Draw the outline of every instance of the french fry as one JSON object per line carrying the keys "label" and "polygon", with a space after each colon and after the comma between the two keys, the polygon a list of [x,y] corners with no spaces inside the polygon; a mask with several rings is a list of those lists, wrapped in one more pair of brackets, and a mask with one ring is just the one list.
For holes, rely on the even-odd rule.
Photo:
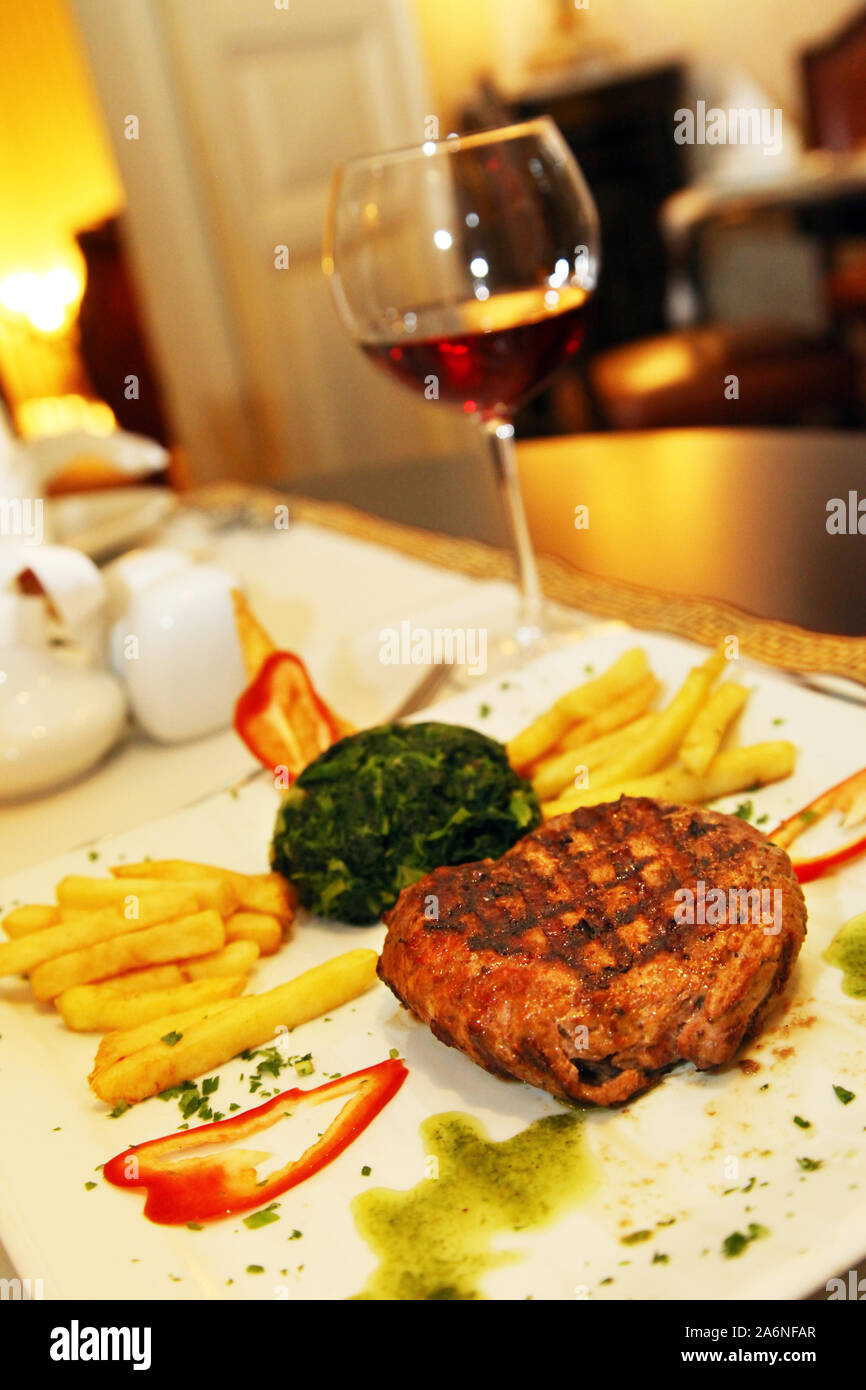
{"label": "french fry", "polygon": [[557,795],[572,784],[578,768],[585,767],[590,771],[601,768],[615,756],[619,756],[629,747],[649,731],[657,714],[650,714],[641,717],[625,728],[617,730],[553,755],[536,765],[532,773],[533,788],[541,800],[546,800]]}
{"label": "french fry", "polygon": [[213,909],[224,916],[235,910],[239,904],[237,894],[228,879],[205,875],[175,883],[165,883],[151,876],[114,878],[93,878],[81,875],[68,875],[59,882],[56,889],[58,903],[62,908],[94,910],[120,903],[129,896],[143,896],[159,892],[163,894],[193,895],[199,910]]}
{"label": "french fry", "polygon": [[69,1029],[81,1032],[106,1031],[131,1028],[177,1011],[193,1008],[223,999],[233,998],[242,994],[247,982],[246,975],[217,977],[189,982],[172,988],[123,997],[94,996],[91,992],[95,987],[87,985],[72,987],[61,994],[54,1002]]}
{"label": "french fry", "polygon": [[260,954],[258,946],[251,941],[236,941],[212,953],[167,964],[141,968],[95,983],[71,988],[88,990],[88,999],[96,1001],[120,999],[152,992],[174,989],[191,981],[247,974]]}
{"label": "french fry", "polygon": [[189,978],[177,964],[170,963],[161,965],[140,968],[94,983],[70,988],[86,988],[96,998],[117,999],[153,991],[170,989],[185,983]]}
{"label": "french fry", "polygon": [[512,766],[521,772],[555,745],[573,723],[590,718],[644,679],[648,673],[646,656],[641,649],[635,648],[626,652],[602,675],[586,682],[559,698],[552,706],[506,744],[507,755]]}
{"label": "french fry", "polygon": [[277,917],[285,924],[291,922],[297,902],[297,895],[292,885],[277,873],[246,874],[206,864],[181,860],[163,860],[113,866],[111,872],[116,878],[125,879],[134,877],[183,883],[193,880],[214,878],[230,885],[236,895],[235,908],[266,913]]}
{"label": "french fry", "polygon": [[180,962],[178,967],[186,979],[195,980],[232,975],[247,974],[261,954],[259,946],[255,941],[244,939],[230,940],[226,929],[226,944],[220,951]]}
{"label": "french fry", "polygon": [[654,675],[649,674],[630,690],[594,715],[565,734],[562,740],[562,749],[577,747],[617,730],[623,730],[644,714],[661,689],[661,684]]}
{"label": "french fry", "polygon": [[617,800],[622,795],[639,796],[685,804],[700,804],[734,793],[782,779],[793,772],[796,762],[796,750],[793,744],[784,740],[765,742],[729,750],[718,754],[704,775],[699,776],[678,765],[673,766],[651,775],[616,784],[609,784],[571,793],[561,798],[544,803],[542,808],[546,819],[578,808]]}
{"label": "french fry", "polygon": [[222,920],[214,910],[207,910],[184,918],[116,936],[112,939],[46,961],[31,971],[30,982],[34,998],[41,1000],[54,998],[70,987],[102,980],[140,967],[174,961],[190,956],[203,955],[220,949],[225,944],[225,930]]}
{"label": "french fry", "polygon": [[605,782],[614,785],[647,775],[664,766],[672,757],[697,713],[707,699],[711,687],[723,666],[725,660],[721,647],[699,666],[693,668],[667,707],[659,712],[647,735],[612,761],[604,770]]}
{"label": "french fry", "polygon": [[256,913],[239,911],[227,918],[225,924],[227,942],[236,944],[242,942],[255,943],[262,955],[275,954],[279,949],[283,939],[282,926],[277,917]]}
{"label": "french fry", "polygon": [[173,1047],[159,1039],[92,1073],[89,1081],[96,1095],[113,1106],[120,1101],[133,1103],[218,1067],[242,1051],[269,1043],[280,1028],[291,1028],[336,1008],[368,990],[376,981],[376,952],[358,948],[336,957],[267,992],[232,1001],[218,1013],[188,1025]]}
{"label": "french fry", "polygon": [[719,749],[727,729],[742,709],[750,693],[747,688],[734,682],[725,682],[709,695],[707,702],[699,711],[686,733],[678,752],[678,758],[686,769],[698,775],[704,775]]}
{"label": "french fry", "polygon": [[234,999],[228,999],[202,1004],[143,1023],[134,1028],[126,1028],[106,1033],[99,1043],[94,1063],[93,1074],[118,1061],[160,1041],[169,1032],[182,1032],[192,1024],[216,1016],[232,1006]]}
{"label": "french fry", "polygon": [[139,935],[143,930],[196,911],[194,895],[174,892],[169,894],[155,893],[138,898],[126,910],[116,907],[109,907],[69,922],[62,922],[0,945],[0,975],[28,973],[50,961],[121,937]]}
{"label": "french fry", "polygon": [[59,909],[54,905],[33,904],[21,906],[9,912],[2,920],[2,927],[8,939],[16,939],[56,924],[60,919]]}

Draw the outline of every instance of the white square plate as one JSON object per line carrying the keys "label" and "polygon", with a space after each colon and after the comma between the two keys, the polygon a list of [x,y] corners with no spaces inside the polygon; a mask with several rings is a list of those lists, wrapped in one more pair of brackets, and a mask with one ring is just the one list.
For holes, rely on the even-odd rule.
{"label": "white square plate", "polygon": [[[866,1067],[866,1006],[842,995],[840,975],[820,955],[841,923],[866,907],[866,862],[806,887],[810,930],[786,1003],[746,1052],[761,1069],[747,1075],[735,1064],[711,1074],[684,1065],[622,1109],[589,1111],[583,1133],[597,1173],[594,1190],[552,1226],[496,1236],[494,1247],[517,1255],[482,1277],[481,1293],[492,1298],[792,1298],[805,1295],[866,1253]],[[128,1144],[168,1132],[181,1122],[176,1103],[153,1098],[113,1120],[86,1087],[96,1039],[67,1032],[51,1009],[34,1006],[23,981],[0,984],[0,1233],[22,1278],[41,1281],[45,1297],[345,1299],[361,1290],[376,1261],[355,1227],[349,1202],[372,1185],[405,1189],[425,1178],[419,1124],[434,1113],[458,1110],[479,1118],[497,1141],[560,1108],[542,1091],[490,1077],[411,1019],[383,986],[293,1034],[299,1053],[313,1052],[317,1072],[305,1085],[376,1062],[398,1048],[410,1072],[399,1094],[339,1160],[280,1200],[278,1222],[253,1230],[231,1218],[198,1230],[156,1226],[143,1219],[141,1194],[118,1191],[100,1180],[98,1166]],[[265,777],[148,825],[9,878],[0,887],[0,907],[52,899],[55,882],[68,872],[102,873],[114,862],[151,856],[201,859],[252,872],[265,867],[277,796]],[[736,737],[742,743],[787,736],[799,746],[798,768],[793,778],[750,795],[768,827],[864,763],[866,711],[809,691],[762,667],[742,661],[737,676],[755,688]],[[550,656],[503,683],[488,681],[433,714],[505,738],[582,677],[588,664],[600,670],[629,645],[642,645],[669,692],[701,654],[678,639],[615,629]],[[351,946],[379,946],[384,933],[299,916],[292,943],[257,967],[250,988],[266,989]],[[219,1106],[256,1104],[240,1074],[251,1067],[238,1059],[220,1068]],[[734,1259],[722,1254],[724,1238],[752,1222],[767,1231]],[[287,1156],[305,1143],[287,1120],[273,1131],[275,1152]],[[832,1086],[853,1090],[856,1100],[841,1105]],[[635,1230],[652,1233],[639,1243],[622,1243]],[[821,1160],[815,1171],[802,1170],[799,1157]],[[794,1124],[795,1114],[811,1121],[808,1131]]]}

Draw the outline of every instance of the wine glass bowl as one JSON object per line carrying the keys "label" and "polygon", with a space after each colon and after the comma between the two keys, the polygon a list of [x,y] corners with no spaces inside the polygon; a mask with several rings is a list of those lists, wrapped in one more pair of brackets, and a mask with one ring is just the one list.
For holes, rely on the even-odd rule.
{"label": "wine glass bowl", "polygon": [[517,481],[511,421],[515,410],[583,345],[587,307],[599,274],[600,242],[596,207],[571,152],[553,121],[544,116],[528,122],[354,160],[335,170],[323,261],[344,327],[366,355],[397,379],[433,400],[452,404],[484,427],[512,526],[522,603],[517,642],[537,644],[545,624],[537,573]]}

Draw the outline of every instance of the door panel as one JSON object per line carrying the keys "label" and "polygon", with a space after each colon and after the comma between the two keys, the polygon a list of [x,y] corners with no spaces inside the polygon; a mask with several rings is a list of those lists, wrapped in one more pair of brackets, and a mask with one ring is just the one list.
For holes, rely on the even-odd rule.
{"label": "door panel", "polygon": [[[429,105],[422,62],[405,0],[291,0],[290,10],[250,6],[242,0],[159,0],[159,11],[191,135],[191,157],[202,182],[204,214],[214,225],[214,240],[252,384],[252,395],[266,441],[261,474],[275,480],[421,456],[458,452],[471,446],[466,424],[437,403],[414,398],[374,370],[344,336],[320,268],[322,230],[333,164],[357,153],[421,141]],[[275,269],[275,248],[285,245],[289,252],[289,269]]]}

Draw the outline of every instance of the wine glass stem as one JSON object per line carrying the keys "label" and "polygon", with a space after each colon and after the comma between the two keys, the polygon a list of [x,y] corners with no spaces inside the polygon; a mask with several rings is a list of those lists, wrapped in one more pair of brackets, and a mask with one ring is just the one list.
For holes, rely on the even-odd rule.
{"label": "wine glass stem", "polygon": [[516,566],[516,574],[519,597],[519,627],[527,637],[540,631],[542,626],[543,595],[540,584],[535,554],[530,535],[518,476],[513,425],[502,418],[486,421],[484,425],[497,481],[509,521]]}

